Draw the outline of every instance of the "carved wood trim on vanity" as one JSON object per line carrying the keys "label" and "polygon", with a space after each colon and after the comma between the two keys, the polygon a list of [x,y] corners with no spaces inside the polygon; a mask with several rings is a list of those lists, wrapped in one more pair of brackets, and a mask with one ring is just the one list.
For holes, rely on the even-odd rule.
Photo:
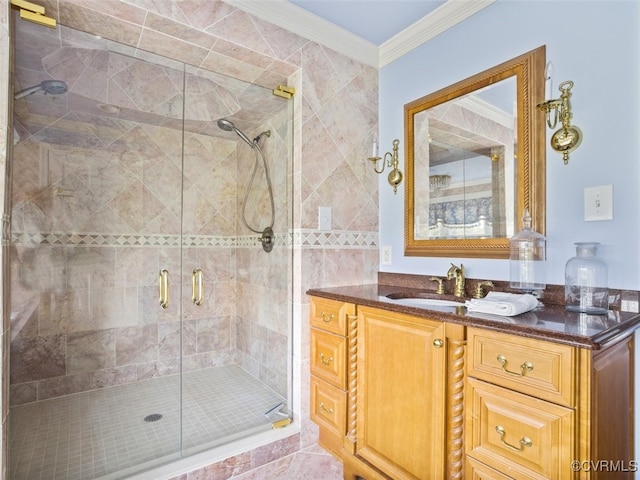
{"label": "carved wood trim on vanity", "polygon": [[448,422],[446,430],[447,434],[448,453],[447,464],[447,479],[463,479],[465,454],[464,449],[464,400],[465,366],[466,340],[462,339],[451,339],[448,343],[448,362],[447,369],[450,373],[447,396],[449,400],[447,416]]}
{"label": "carved wood trim on vanity", "polygon": [[357,402],[357,365],[358,343],[357,337],[358,321],[358,316],[346,314],[347,324],[347,336],[348,340],[347,351],[347,424],[346,435],[344,441],[344,447],[351,453],[355,453],[355,449],[357,436],[357,410],[356,406]]}

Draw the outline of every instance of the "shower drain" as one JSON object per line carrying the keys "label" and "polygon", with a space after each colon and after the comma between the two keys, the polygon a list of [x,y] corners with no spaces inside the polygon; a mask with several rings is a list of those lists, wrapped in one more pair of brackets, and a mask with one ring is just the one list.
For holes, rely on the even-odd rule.
{"label": "shower drain", "polygon": [[154,422],[160,420],[163,416],[162,414],[154,413],[156,414],[151,414],[145,417],[144,420],[146,422]]}

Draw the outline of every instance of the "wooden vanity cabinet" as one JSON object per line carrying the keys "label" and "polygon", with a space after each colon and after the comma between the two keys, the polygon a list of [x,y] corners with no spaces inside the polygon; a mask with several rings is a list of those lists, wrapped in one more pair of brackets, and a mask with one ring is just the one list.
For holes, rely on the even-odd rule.
{"label": "wooden vanity cabinet", "polygon": [[[632,430],[632,378],[630,368],[632,356],[632,336],[600,350],[592,350],[476,328],[468,328],[467,375],[467,388],[465,396],[466,477],[488,479],[541,479],[632,478],[629,469],[633,451]],[[592,466],[599,461],[610,462],[600,468]],[[587,468],[572,468],[574,460]]]}
{"label": "wooden vanity cabinet", "polygon": [[[311,419],[320,427],[319,444],[344,461],[344,480],[518,479],[553,480],[631,479],[633,475],[633,335],[629,333],[599,349],[591,349],[363,306],[312,296],[311,309]],[[572,467],[574,461],[580,462],[580,468]]]}

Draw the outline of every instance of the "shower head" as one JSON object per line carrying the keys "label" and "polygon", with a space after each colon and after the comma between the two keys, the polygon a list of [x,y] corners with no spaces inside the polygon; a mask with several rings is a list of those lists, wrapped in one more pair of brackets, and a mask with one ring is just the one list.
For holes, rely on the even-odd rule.
{"label": "shower head", "polygon": [[235,127],[233,123],[227,119],[222,118],[218,120],[217,124],[220,129],[227,131],[233,131],[244,141],[253,148],[254,146],[250,139],[241,131]]}
{"label": "shower head", "polygon": [[20,99],[27,96],[35,93],[39,91],[43,91],[45,95],[60,95],[66,93],[68,89],[67,85],[64,81],[56,80],[45,80],[38,85],[27,88],[14,94],[14,99]]}

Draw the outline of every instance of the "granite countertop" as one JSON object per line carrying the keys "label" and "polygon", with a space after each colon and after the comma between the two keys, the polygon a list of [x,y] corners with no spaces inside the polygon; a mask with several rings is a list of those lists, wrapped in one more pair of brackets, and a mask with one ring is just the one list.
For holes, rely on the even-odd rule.
{"label": "granite countertop", "polygon": [[[426,318],[488,329],[516,335],[596,350],[610,343],[632,334],[634,330],[640,326],[640,314],[636,313],[610,310],[607,315],[591,315],[566,311],[564,306],[551,304],[540,306],[529,312],[511,317],[468,312],[463,303],[465,299],[446,295],[438,295],[429,291],[379,284],[309,289],[307,295],[384,309]],[[460,306],[439,306],[431,305],[423,307],[400,303],[386,297],[390,294],[394,294],[451,300],[462,302]]]}

